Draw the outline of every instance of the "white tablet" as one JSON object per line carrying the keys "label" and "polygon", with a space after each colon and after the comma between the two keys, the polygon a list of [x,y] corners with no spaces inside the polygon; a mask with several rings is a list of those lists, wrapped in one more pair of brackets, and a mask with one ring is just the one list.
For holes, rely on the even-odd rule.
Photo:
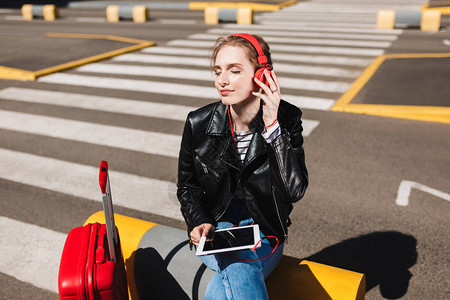
{"label": "white tablet", "polygon": [[246,249],[250,249],[257,245],[257,248],[261,246],[261,243],[258,244],[260,240],[260,234],[259,227],[256,223],[255,225],[250,225],[217,230],[215,231],[213,240],[206,242],[206,237],[201,237],[199,244],[197,248],[196,255],[206,255],[216,253],[226,252]]}

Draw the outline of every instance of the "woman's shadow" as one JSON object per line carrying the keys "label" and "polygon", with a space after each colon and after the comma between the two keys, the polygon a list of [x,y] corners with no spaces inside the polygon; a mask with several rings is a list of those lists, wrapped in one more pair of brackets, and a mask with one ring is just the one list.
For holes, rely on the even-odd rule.
{"label": "woman's shadow", "polygon": [[398,299],[406,294],[412,275],[408,269],[417,263],[417,241],[413,236],[404,234],[396,231],[386,231],[382,232],[375,232],[346,240],[326,248],[315,254],[303,259],[353,271],[366,274],[366,292],[379,285],[381,294],[383,297],[391,299]]}

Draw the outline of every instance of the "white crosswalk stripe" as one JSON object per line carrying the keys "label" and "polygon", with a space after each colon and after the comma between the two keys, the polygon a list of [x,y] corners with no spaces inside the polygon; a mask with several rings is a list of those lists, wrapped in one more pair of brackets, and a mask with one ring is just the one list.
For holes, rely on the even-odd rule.
{"label": "white crosswalk stripe", "polygon": [[[294,29],[297,31],[320,32],[351,33],[368,34],[389,35],[402,33],[402,29],[386,30],[382,30],[374,28],[344,28],[332,27],[328,28],[320,27],[314,27],[310,26],[305,28],[298,27]],[[226,24],[223,28],[232,29],[238,29],[241,25],[231,24]],[[251,27],[252,26],[244,25],[241,29],[245,29],[246,26]],[[257,26],[255,29],[259,29]],[[282,28],[277,28],[280,29]]]}
{"label": "white crosswalk stripe", "polygon": [[181,140],[180,136],[165,134],[134,129],[125,128],[57,118],[23,113],[3,111],[0,110],[0,128],[40,135],[46,135],[51,137],[63,139],[107,146],[158,155],[163,155],[171,157],[178,157],[179,147]]}
{"label": "white crosswalk stripe", "polygon": [[[163,55],[141,54],[125,54],[111,59],[114,61],[124,62],[143,63],[168,64],[169,65],[185,65],[192,66],[207,67],[209,63],[208,59],[189,57],[178,57]],[[342,68],[326,67],[305,65],[281,63],[277,63],[276,66],[277,73],[303,74],[308,75],[314,75],[350,78],[356,78],[360,73],[359,71],[346,69]]]}
{"label": "white crosswalk stripe", "polygon": [[[172,157],[178,157],[179,136],[158,133],[96,124],[21,113],[4,111],[0,110],[0,128],[78,141],[89,143],[112,146],[119,148]],[[54,105],[121,113],[166,119],[184,121],[188,113],[197,108],[179,105],[158,104],[140,101],[108,97],[96,96],[21,88],[8,88],[0,91],[0,98],[2,99]],[[317,121],[303,119],[304,135],[308,137],[318,124]],[[159,147],[151,147],[155,144]]]}
{"label": "white crosswalk stripe", "polygon": [[42,90],[10,87],[0,90],[0,98],[2,99],[54,105],[102,111],[121,113],[150,117],[161,118],[173,120],[184,121],[188,113],[197,108],[193,106],[177,105],[134,100],[100,96]]}
{"label": "white crosswalk stripe", "polygon": [[[350,55],[369,56],[377,56],[383,54],[383,50],[381,49],[352,48],[346,47],[332,47],[298,46],[287,44],[273,44],[269,47],[274,51],[286,52],[305,53],[338,54]],[[207,41],[187,40],[173,40],[167,43],[172,46],[195,47],[199,47],[210,48],[212,43]]]}
{"label": "white crosswalk stripe", "polygon": [[[293,44],[301,44],[318,45],[341,46],[345,46],[377,48],[385,48],[389,47],[393,43],[382,41],[371,41],[349,40],[334,39],[302,38],[287,37],[273,36],[268,35],[263,38],[271,45],[272,43]],[[216,38],[217,40],[217,35],[213,34],[193,34],[188,37],[189,39],[208,40],[211,44]]]}
{"label": "white crosswalk stripe", "polygon": [[[236,31],[244,31],[250,34],[257,34],[265,37],[268,36],[299,37],[327,38],[332,39],[366,40],[385,41],[395,41],[398,37],[392,33],[393,32],[388,30],[389,34],[377,35],[364,34],[346,33],[313,32],[309,31],[309,27],[304,27],[302,23],[290,22],[289,24],[290,30],[282,30],[286,26],[284,22],[269,22],[271,23],[260,25],[250,25],[252,26],[241,25],[237,27],[232,24],[227,25],[227,29],[212,29],[208,30],[208,33],[214,33],[220,35],[232,34]],[[306,32],[297,31],[296,28],[304,28]],[[403,31],[398,30],[398,34]]]}
{"label": "white crosswalk stripe", "polygon": [[[358,58],[342,56],[327,56],[315,55],[293,54],[289,54],[278,52],[272,53],[274,61],[280,60],[280,61],[303,62],[307,62],[319,64],[329,64],[334,65],[353,66],[357,66],[361,67],[366,66],[370,64],[372,60],[371,58]],[[183,58],[187,56],[208,56],[208,50],[191,48],[189,49],[184,48],[162,47],[152,47],[141,50],[142,53],[160,54],[167,55],[178,55]]]}
{"label": "white crosswalk stripe", "polygon": [[[166,78],[186,79],[211,82],[213,85],[214,74],[210,71],[182,68],[141,66],[131,65],[99,64],[93,63],[76,69],[81,72],[87,72],[113,74],[118,74],[144,76],[156,76]],[[346,82],[342,82],[336,81],[332,82],[317,80],[290,78],[278,76],[278,78],[283,87],[292,89],[334,92],[344,92],[349,88],[350,84]]]}
{"label": "white crosswalk stripe", "polygon": [[[187,97],[207,99],[211,100],[217,98],[217,91],[215,88],[183,84],[178,84],[144,80],[138,80],[118,78],[109,78],[94,76],[90,76],[74,74],[61,74],[48,75],[37,80],[40,82],[90,87],[109,89],[136,91],[172,95]],[[330,99],[289,95],[283,95],[291,102],[302,107],[321,110],[327,110],[332,106],[334,101]],[[302,102],[306,106],[300,106]]]}
{"label": "white crosswalk stripe", "polygon": [[66,237],[66,235],[58,232],[34,225],[14,220],[6,217],[0,216],[0,254],[0,272],[14,277],[24,282],[28,282],[38,287],[57,293],[58,291],[58,276],[59,264],[61,255]]}
{"label": "white crosswalk stripe", "polygon": [[[131,156],[139,154],[174,160],[178,157],[182,127],[179,134],[160,133],[153,128],[143,130],[77,120],[59,116],[58,111],[83,111],[120,114],[124,119],[138,116],[180,126],[189,112],[199,107],[199,99],[206,103],[219,100],[218,93],[213,84],[214,76],[210,70],[209,49],[218,37],[238,32],[262,35],[270,45],[275,68],[283,90],[283,98],[305,110],[328,111],[366,67],[396,41],[402,30],[378,30],[375,25],[379,7],[417,11],[424,2],[419,0],[379,1],[363,2],[359,0],[334,1],[330,0],[315,0],[299,3],[274,12],[261,13],[254,17],[257,24],[247,25],[225,24],[165,44],[118,56],[105,62],[89,64],[66,72],[56,73],[38,78],[37,84],[24,87],[10,87],[0,90],[0,101],[7,104],[0,111],[0,131],[10,134],[23,133],[40,138],[52,138],[62,142],[69,141],[108,148],[110,152],[126,151]],[[57,276],[60,257],[66,234],[1,215],[0,220],[0,272],[57,294]],[[98,168],[64,158],[47,157],[39,151],[18,150],[7,143],[0,150],[0,179],[34,188],[79,198],[87,201],[102,202],[98,184]],[[110,174],[115,205],[125,209],[161,216],[175,220],[183,221],[175,195],[175,182],[112,170]],[[303,135],[309,138],[320,125],[319,120],[303,120]],[[48,115],[20,111],[26,104],[48,108]],[[195,24],[190,20],[160,20],[167,24]],[[172,104],[166,99],[183,98],[183,104]],[[82,21],[95,22],[104,18],[86,18]],[[140,97],[134,93],[143,93]],[[16,105],[14,109],[7,108]]]}
{"label": "white crosswalk stripe", "polygon": [[[0,149],[0,160],[2,167],[0,171],[0,178],[61,193],[94,201],[102,201],[98,180],[98,168],[60,160],[4,149]],[[160,215],[175,219],[183,220],[177,205],[170,197],[169,192],[174,190],[174,183],[156,179],[150,178],[109,170],[111,183],[114,194],[114,204],[120,206]]]}

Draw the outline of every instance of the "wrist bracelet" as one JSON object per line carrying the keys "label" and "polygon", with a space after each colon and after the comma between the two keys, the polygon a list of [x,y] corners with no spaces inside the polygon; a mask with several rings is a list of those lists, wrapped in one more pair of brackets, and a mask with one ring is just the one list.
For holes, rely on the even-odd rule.
{"label": "wrist bracelet", "polygon": [[271,127],[276,124],[276,123],[278,120],[279,119],[275,119],[272,124],[269,125],[264,127],[266,131]]}

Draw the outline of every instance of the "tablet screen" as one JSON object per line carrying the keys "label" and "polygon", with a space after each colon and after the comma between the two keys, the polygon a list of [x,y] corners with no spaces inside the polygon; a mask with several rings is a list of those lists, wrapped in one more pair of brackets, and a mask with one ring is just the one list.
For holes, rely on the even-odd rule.
{"label": "tablet screen", "polygon": [[202,237],[196,252],[197,255],[204,255],[216,253],[240,250],[246,249],[250,249],[254,247],[260,247],[260,235],[259,226],[256,224],[219,230],[218,229],[215,233],[212,241],[206,241],[206,237]]}
{"label": "tablet screen", "polygon": [[220,249],[224,249],[250,245],[254,245],[254,231],[252,227],[246,227],[232,230],[217,231],[214,236],[214,240],[205,242],[203,250],[206,251]]}

